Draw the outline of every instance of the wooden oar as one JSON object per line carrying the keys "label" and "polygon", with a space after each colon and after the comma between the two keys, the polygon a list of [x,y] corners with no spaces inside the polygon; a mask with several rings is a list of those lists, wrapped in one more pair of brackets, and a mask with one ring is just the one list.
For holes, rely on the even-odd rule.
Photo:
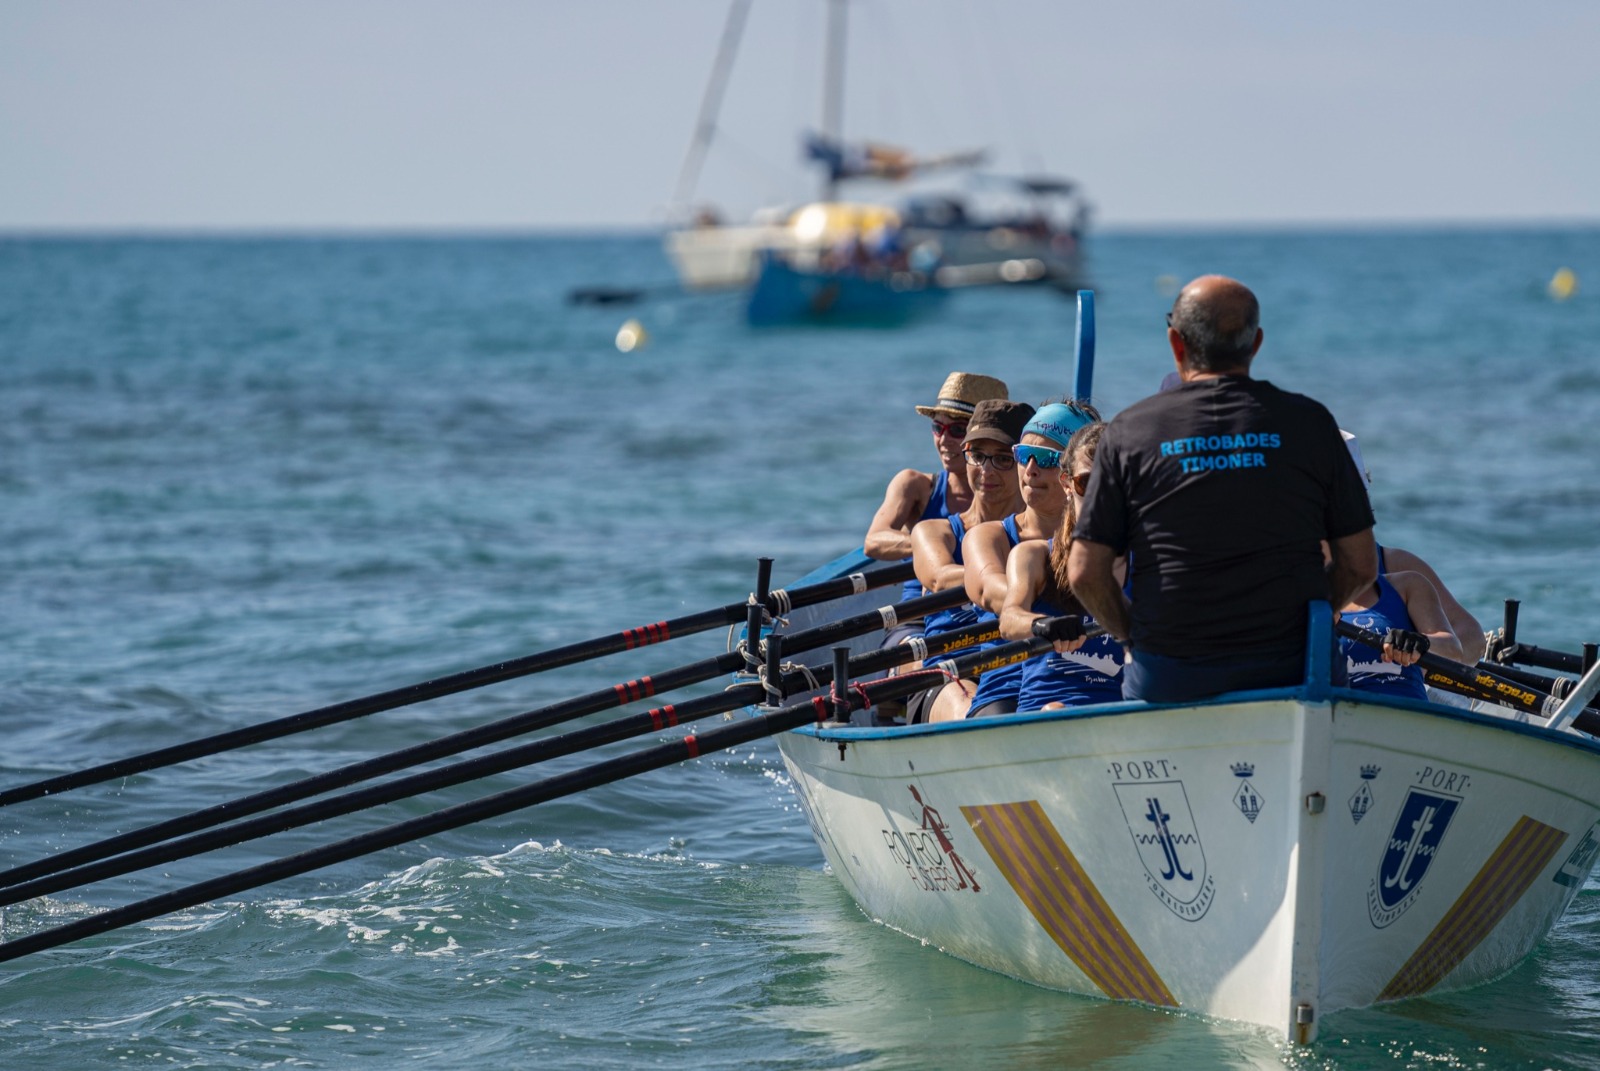
{"label": "wooden oar", "polygon": [[0,944],[0,963],[48,949],[432,835],[511,813],[537,804],[746,743],[815,722],[828,720],[838,707],[851,710],[902,697],[1005,656],[1016,662],[1051,649],[1048,639],[1034,638],[964,655],[915,672],[835,689],[835,700],[818,697],[672,741],[547,778],[329,844],[200,882],[60,926]]}
{"label": "wooden oar", "polygon": [[[735,602],[722,607],[630,629],[505,662],[498,663],[171,746],[0,791],[0,807],[167,766],[476,688],[744,621],[749,602]],[[772,592],[763,600],[769,612],[777,614],[912,578],[915,572],[908,561],[786,592]]]}
{"label": "wooden oar", "polygon": [[[763,682],[735,686],[715,694],[629,716],[367,788],[173,840],[165,840],[150,847],[16,884],[0,893],[0,907],[190,857],[254,839],[601,746],[760,702],[766,693]],[[928,656],[939,655],[996,637],[997,623],[990,621],[925,639]],[[904,644],[853,657],[849,663],[850,675],[876,673],[912,659],[914,651]],[[793,671],[783,675],[783,691],[802,691],[831,683],[835,676],[831,665]]]}
{"label": "wooden oar", "polygon": [[[1423,668],[1424,678],[1428,684],[1459,694],[1500,704],[1548,719],[1554,716],[1563,704],[1555,696],[1532,685],[1512,680],[1484,668],[1464,665],[1429,652],[1420,657],[1417,664]],[[1335,622],[1335,630],[1339,634],[1380,650],[1385,642],[1382,635],[1341,620]],[[1587,733],[1600,734],[1600,711],[1588,707],[1574,722],[1575,727]]]}
{"label": "wooden oar", "polygon": [[[0,887],[12,886],[317,795],[381,775],[450,756],[737,671],[747,666],[744,653],[734,651],[538,708],[291,782],[62,852],[0,872]],[[792,652],[824,646],[962,603],[967,596],[958,588],[870,611],[786,636],[783,648]]]}

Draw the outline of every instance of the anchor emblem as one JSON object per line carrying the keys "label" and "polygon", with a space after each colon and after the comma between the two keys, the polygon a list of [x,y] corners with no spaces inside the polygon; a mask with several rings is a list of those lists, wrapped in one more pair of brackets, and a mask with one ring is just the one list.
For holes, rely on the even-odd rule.
{"label": "anchor emblem", "polygon": [[1205,916],[1215,896],[1215,878],[1208,874],[1205,853],[1182,780],[1118,782],[1112,784],[1146,875],[1147,887],[1170,910],[1184,921],[1196,921]]}
{"label": "anchor emblem", "polygon": [[1375,926],[1386,927],[1409,908],[1428,872],[1460,802],[1459,798],[1426,792],[1412,787],[1408,793],[1388,837],[1377,875],[1368,892],[1369,913]]}

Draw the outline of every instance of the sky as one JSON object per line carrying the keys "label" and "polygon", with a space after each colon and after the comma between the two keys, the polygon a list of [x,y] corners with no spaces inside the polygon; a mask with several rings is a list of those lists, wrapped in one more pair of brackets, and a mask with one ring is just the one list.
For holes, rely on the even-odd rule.
{"label": "sky", "polygon": [[[0,230],[479,231],[653,227],[666,222],[728,10],[727,0],[0,0]],[[850,0],[843,132],[932,153],[984,147],[996,172],[1049,172],[1078,180],[1103,227],[1600,221],[1600,4],[1589,0],[1346,0],[1333,4],[1238,0],[1079,3],[1074,0]],[[816,196],[819,178],[799,159],[799,133],[820,123],[826,0],[754,0],[694,201],[717,204],[727,217]]]}

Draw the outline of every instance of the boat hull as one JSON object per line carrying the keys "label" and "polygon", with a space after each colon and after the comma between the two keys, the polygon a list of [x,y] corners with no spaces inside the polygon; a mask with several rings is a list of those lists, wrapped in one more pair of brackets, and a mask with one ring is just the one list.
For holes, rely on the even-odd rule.
{"label": "boat hull", "polygon": [[948,291],[929,284],[923,274],[906,271],[873,276],[800,270],[773,256],[762,258],[761,268],[747,303],[747,321],[753,326],[812,323],[883,325],[890,326],[903,323],[939,307]]}
{"label": "boat hull", "polygon": [[1597,749],[1573,736],[1423,704],[1383,704],[1337,689],[1320,698],[1287,689],[1179,709],[1127,704],[897,729],[822,727],[785,734],[779,745],[820,847],[834,872],[868,915],[972,963],[1043,986],[1261,1024],[1308,1042],[1322,1017],[1339,1010],[1486,982],[1514,966],[1548,932],[1586,879],[1600,836]]}

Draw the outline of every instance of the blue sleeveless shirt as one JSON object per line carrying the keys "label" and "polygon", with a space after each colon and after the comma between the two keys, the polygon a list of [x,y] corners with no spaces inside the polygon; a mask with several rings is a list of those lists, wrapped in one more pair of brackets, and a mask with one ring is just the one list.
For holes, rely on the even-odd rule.
{"label": "blue sleeveless shirt", "polygon": [[[977,606],[968,603],[951,609],[927,615],[924,619],[924,634],[929,637],[975,624],[980,618]],[[955,538],[954,563],[963,563],[961,544],[966,532],[964,521],[958,513],[947,518]]]}
{"label": "blue sleeveless shirt", "polygon": [[[1123,646],[1107,633],[1089,638],[1076,652],[1064,656],[1052,651],[1024,662],[1018,701],[1018,711],[1039,711],[1046,703],[1057,702],[1070,706],[1122,701],[1121,680],[1124,656]],[[1030,607],[1032,612],[1049,617],[1063,616],[1067,611],[1040,597]],[[1094,619],[1085,612],[1082,616],[1085,627],[1093,625]],[[1053,548],[1053,537],[1046,545]]]}
{"label": "blue sleeveless shirt", "polygon": [[[1421,668],[1415,665],[1405,667],[1382,661],[1382,650],[1342,637],[1339,642],[1341,654],[1346,658],[1349,677],[1348,687],[1414,699],[1426,699],[1426,689]],[[1403,599],[1381,571],[1377,580],[1379,598],[1371,608],[1341,613],[1341,619],[1362,628],[1381,634],[1390,628],[1415,629]]]}
{"label": "blue sleeveless shirt", "polygon": [[[950,516],[948,497],[949,472],[941,469],[936,478],[928,502],[917,522]],[[919,597],[925,593],[923,586],[917,579],[913,578],[903,584],[902,601]],[[958,534],[958,562],[960,536]]]}
{"label": "blue sleeveless shirt", "polygon": [[[1023,663],[1014,663],[1008,666],[986,671],[980,676],[978,686],[970,704],[969,711],[976,711],[988,703],[1000,700],[1015,700],[1020,692],[1023,668]],[[1016,521],[1016,515],[1012,514],[1001,522],[1011,548],[1015,548],[1021,540]],[[975,620],[986,622],[997,621],[997,614],[982,609]],[[992,648],[1008,641],[997,639],[981,645],[985,649]]]}

